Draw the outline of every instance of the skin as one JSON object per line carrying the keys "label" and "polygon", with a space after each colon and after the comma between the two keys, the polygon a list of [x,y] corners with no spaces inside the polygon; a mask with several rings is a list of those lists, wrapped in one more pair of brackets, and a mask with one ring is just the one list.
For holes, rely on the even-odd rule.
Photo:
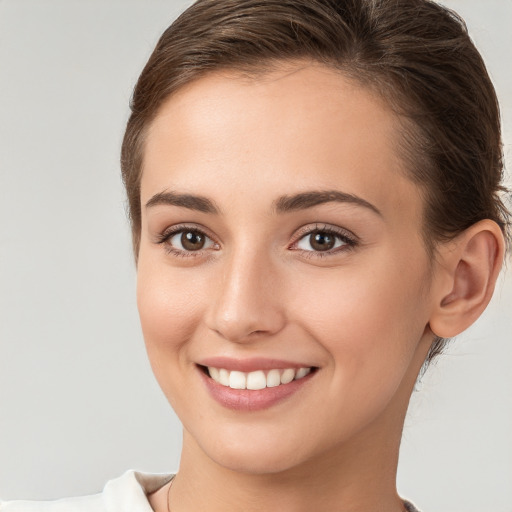
{"label": "skin", "polygon": [[[403,511],[395,483],[400,436],[411,392],[433,337],[432,329],[441,336],[444,325],[459,331],[475,320],[490,298],[503,253],[499,230],[488,220],[446,246],[435,261],[430,261],[421,236],[423,205],[419,189],[406,177],[397,147],[398,120],[381,100],[336,72],[316,63],[288,63],[253,80],[226,72],[214,72],[182,88],[165,102],[148,133],[141,186],[142,219],[138,274],[138,305],[149,358],[160,386],[184,425],[183,451],[178,475],[171,491],[172,511],[284,510]],[[288,399],[260,411],[232,411],[211,399],[198,372],[197,362],[212,356],[277,358],[319,368],[310,380]],[[373,207],[351,202],[330,201],[303,209],[277,213],[275,203],[282,197],[310,191],[336,191],[363,199]],[[341,229],[357,241],[353,246],[338,238],[339,247],[321,254],[310,245],[307,229]],[[186,252],[177,237],[159,243],[167,229],[184,224],[187,229],[201,229],[209,238],[204,250]],[[210,213],[172,204],[146,204],[169,191],[208,198],[220,212]],[[149,497],[153,510],[167,511],[167,486]],[[478,295],[470,312],[467,300]]]}

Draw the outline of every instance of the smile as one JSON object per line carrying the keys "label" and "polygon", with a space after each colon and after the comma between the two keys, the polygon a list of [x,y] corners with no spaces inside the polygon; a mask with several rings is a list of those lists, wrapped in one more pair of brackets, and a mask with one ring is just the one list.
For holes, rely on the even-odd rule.
{"label": "smile", "polygon": [[238,359],[222,357],[212,357],[196,363],[199,375],[211,397],[225,408],[241,412],[252,412],[267,409],[291,398],[302,390],[311,387],[310,381],[319,373],[320,367],[269,358]]}
{"label": "smile", "polygon": [[234,370],[230,371],[226,369],[207,366],[209,376],[217,383],[223,386],[239,390],[261,390],[267,388],[272,388],[291,383],[292,381],[301,379],[308,375],[312,371],[311,367],[292,368],[282,369],[271,369],[267,371],[261,370],[246,372],[238,371]]}

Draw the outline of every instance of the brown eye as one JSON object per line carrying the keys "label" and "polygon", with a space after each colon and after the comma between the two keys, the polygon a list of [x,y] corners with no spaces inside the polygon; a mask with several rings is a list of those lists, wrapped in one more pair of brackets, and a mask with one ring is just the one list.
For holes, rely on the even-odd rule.
{"label": "brown eye", "polygon": [[329,252],[334,253],[338,249],[353,247],[356,243],[346,235],[337,233],[328,229],[316,229],[305,234],[298,242],[296,246],[298,249],[312,253],[316,253]]}
{"label": "brown eye", "polygon": [[215,246],[214,242],[209,237],[199,230],[191,229],[180,229],[164,239],[163,241],[176,251],[183,253],[200,251],[204,249],[209,249]]}
{"label": "brown eye", "polygon": [[181,235],[181,239],[180,239],[182,247],[186,250],[191,251],[195,251],[199,250],[203,248],[205,244],[205,237],[201,233],[192,231],[184,231]]}
{"label": "brown eye", "polygon": [[332,234],[324,232],[314,232],[309,235],[309,241],[310,245],[314,250],[319,251],[324,251],[332,249],[335,245],[336,239]]}

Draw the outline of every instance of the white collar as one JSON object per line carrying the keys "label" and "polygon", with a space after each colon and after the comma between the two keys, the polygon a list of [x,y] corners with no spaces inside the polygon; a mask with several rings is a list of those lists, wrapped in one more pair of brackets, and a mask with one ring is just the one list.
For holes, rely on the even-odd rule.
{"label": "white collar", "polygon": [[104,488],[102,497],[106,511],[111,512],[117,512],[122,509],[125,512],[154,512],[148,501],[147,495],[154,492],[162,487],[170,481],[174,476],[174,474],[148,474],[129,470],[120,477],[113,480],[108,481]]}

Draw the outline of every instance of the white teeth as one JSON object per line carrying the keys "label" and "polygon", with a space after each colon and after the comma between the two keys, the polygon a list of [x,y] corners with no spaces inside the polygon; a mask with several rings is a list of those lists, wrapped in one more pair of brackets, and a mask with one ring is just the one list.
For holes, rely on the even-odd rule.
{"label": "white teeth", "polygon": [[311,370],[310,368],[302,367],[297,372],[295,376],[295,380],[300,379],[304,377],[309,374]]}
{"label": "white teeth", "polygon": [[267,384],[266,377],[263,371],[256,371],[248,373],[246,387],[250,390],[255,390],[264,389]]}
{"label": "white teeth", "polygon": [[269,387],[275,387],[280,385],[281,383],[281,375],[279,370],[277,369],[273,369],[268,372],[266,379],[266,386]]}
{"label": "white teeth", "polygon": [[228,371],[224,369],[220,369],[219,372],[219,378],[218,382],[223,385],[229,387],[229,378],[230,376]]}
{"label": "white teeth", "polygon": [[311,367],[302,367],[298,369],[289,368],[284,370],[276,369],[272,369],[267,372],[260,370],[246,373],[239,371],[229,371],[225,369],[212,367],[208,367],[208,371],[211,378],[216,382],[224,386],[234,389],[260,390],[266,387],[276,387],[282,384],[287,384],[295,380],[303,378],[311,372]]}
{"label": "white teeth", "polygon": [[209,367],[208,369],[209,373],[213,380],[219,382],[220,378],[220,373],[219,369],[213,367]]}
{"label": "white teeth", "polygon": [[291,369],[288,369],[284,370],[281,376],[281,384],[285,384],[289,383],[294,380],[295,376],[295,370]]}
{"label": "white teeth", "polygon": [[246,389],[247,378],[245,373],[237,371],[231,371],[229,377],[229,387],[233,389]]}

